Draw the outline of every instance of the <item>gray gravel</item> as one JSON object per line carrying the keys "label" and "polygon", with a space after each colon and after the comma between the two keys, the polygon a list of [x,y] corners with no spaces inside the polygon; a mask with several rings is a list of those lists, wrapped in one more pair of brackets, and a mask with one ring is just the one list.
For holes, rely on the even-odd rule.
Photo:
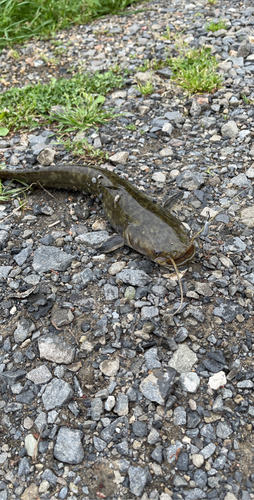
{"label": "gray gravel", "polygon": [[[28,196],[27,211],[12,211],[18,207],[15,201],[0,205],[0,291],[1,295],[0,378],[1,441],[0,446],[0,500],[66,499],[71,500],[119,499],[166,500],[254,500],[253,429],[254,424],[253,369],[254,266],[253,243],[254,213],[253,187],[254,169],[254,8],[250,0],[210,3],[200,0],[189,3],[180,0],[169,4],[163,0],[143,5],[148,10],[129,16],[107,18],[56,35],[63,48],[63,69],[73,60],[87,70],[104,70],[116,64],[131,71],[124,88],[111,93],[104,103],[123,114],[99,129],[86,132],[89,143],[108,152],[110,160],[105,166],[123,175],[158,202],[163,203],[180,189],[184,192],[183,200],[173,210],[193,235],[201,229],[209,213],[216,216],[198,241],[197,257],[182,272],[184,300],[181,310],[172,317],[180,304],[180,289],[174,272],[160,267],[125,247],[106,256],[96,248],[113,233],[101,209],[100,201],[82,193],[35,191]],[[172,33],[177,30],[191,47],[209,46],[219,62],[219,70],[223,78],[223,87],[215,93],[189,97],[171,83],[171,69],[140,72],[139,65],[152,56],[161,59],[175,53],[174,45],[163,36],[167,25]],[[37,129],[33,132],[0,140],[1,160],[12,169],[73,161],[73,157],[64,150],[50,130]],[[30,41],[21,50],[24,58],[34,57],[28,81],[36,83],[44,66],[43,81],[48,81],[47,65],[40,55],[52,56],[50,41]],[[0,55],[4,78],[21,86],[25,84],[17,61],[14,66],[10,51],[4,50]],[[154,93],[144,98],[134,82],[136,78],[145,83],[150,80],[154,83]],[[226,19],[226,28],[213,33],[205,30],[206,22]]]}

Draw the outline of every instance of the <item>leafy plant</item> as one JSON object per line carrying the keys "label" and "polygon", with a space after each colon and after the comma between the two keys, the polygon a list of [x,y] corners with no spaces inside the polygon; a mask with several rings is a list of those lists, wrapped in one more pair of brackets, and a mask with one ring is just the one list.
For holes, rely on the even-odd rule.
{"label": "leafy plant", "polygon": [[53,51],[55,53],[53,54],[60,55],[61,55],[67,52],[68,49],[66,48],[68,47],[56,46]]}
{"label": "leafy plant", "polygon": [[56,58],[53,56],[50,57],[43,53],[41,53],[40,56],[41,59],[45,61],[45,62],[50,64],[52,65],[56,65],[58,64],[60,60]]}
{"label": "leafy plant", "polygon": [[126,125],[126,129],[133,131],[137,130],[136,129],[136,125],[134,124],[128,124],[130,125]]}
{"label": "leafy plant", "polygon": [[151,94],[154,90],[154,89],[153,85],[151,81],[146,82],[148,83],[142,84],[141,82],[137,82],[139,91],[140,91],[142,95],[146,95]]}
{"label": "leafy plant", "polygon": [[206,173],[207,173],[212,176],[214,176],[214,174],[210,171],[210,167],[207,167]]}
{"label": "leafy plant", "polygon": [[[97,123],[102,123],[102,119],[107,119],[111,117],[110,113],[99,109],[104,100],[103,96],[112,89],[121,87],[123,83],[123,78],[118,73],[114,74],[111,70],[103,74],[98,72],[92,75],[84,73],[79,73],[68,79],[62,78],[58,80],[52,78],[50,83],[46,85],[39,84],[35,85],[29,85],[23,88],[13,88],[0,95],[0,123],[7,128],[14,128],[15,130],[21,127],[32,128],[36,127],[41,122],[46,123],[51,122],[53,118],[64,126],[65,125],[73,128],[82,126],[83,129],[85,122],[95,123],[97,116],[98,120]],[[63,112],[55,113],[52,117],[51,110],[55,106],[63,107]],[[88,115],[89,111],[91,114],[90,119]]]}
{"label": "leafy plant", "polygon": [[9,131],[9,129],[5,127],[1,127],[0,130],[0,136],[3,137],[7,135],[8,135]]}
{"label": "leafy plant", "polygon": [[211,21],[211,22],[206,24],[205,28],[208,32],[209,31],[215,32],[221,29],[226,29],[227,27],[227,22],[224,20],[220,18],[218,22]]}
{"label": "leafy plant", "polygon": [[199,92],[209,92],[220,87],[222,79],[220,75],[216,73],[216,70],[218,63],[215,57],[211,55],[210,49],[206,48],[199,49],[191,49],[182,51],[178,57],[169,59],[167,60],[169,65],[173,71],[173,79],[175,79],[180,86],[192,93]]}
{"label": "leafy plant", "polygon": [[100,95],[95,98],[92,94],[85,93],[83,96],[83,105],[75,107],[69,105],[62,111],[53,113],[49,116],[48,120],[51,122],[58,122],[60,125],[60,131],[64,128],[66,132],[70,132],[77,129],[81,130],[85,130],[91,126],[104,123],[107,120],[116,116],[112,112],[101,109],[101,104],[104,104],[105,98]]}
{"label": "leafy plant", "polygon": [[88,158],[89,160],[93,159],[97,161],[95,162],[102,161],[106,159],[107,159],[107,154],[103,151],[99,149],[95,149],[91,144],[89,144],[87,139],[86,138],[82,140],[73,140],[69,139],[61,141],[63,145],[66,150],[71,152],[74,156],[79,156],[79,160]]}

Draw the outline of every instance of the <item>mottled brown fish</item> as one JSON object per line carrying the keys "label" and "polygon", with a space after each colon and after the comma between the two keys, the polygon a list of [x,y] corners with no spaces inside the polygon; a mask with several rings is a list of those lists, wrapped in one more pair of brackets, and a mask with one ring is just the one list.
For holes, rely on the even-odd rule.
{"label": "mottled brown fish", "polygon": [[106,253],[122,246],[127,245],[157,263],[167,267],[172,266],[172,259],[178,267],[185,264],[194,258],[196,249],[192,239],[188,235],[182,223],[170,211],[176,202],[182,197],[182,193],[169,199],[167,205],[163,207],[153,202],[147,195],[135,188],[132,184],[115,173],[99,167],[72,164],[70,165],[53,166],[39,170],[27,169],[11,171],[5,170],[0,170],[0,179],[13,179],[23,181],[29,184],[36,183],[47,188],[55,188],[74,189],[98,196],[101,200],[105,214],[113,228],[119,234],[110,238],[101,246],[100,250]]}

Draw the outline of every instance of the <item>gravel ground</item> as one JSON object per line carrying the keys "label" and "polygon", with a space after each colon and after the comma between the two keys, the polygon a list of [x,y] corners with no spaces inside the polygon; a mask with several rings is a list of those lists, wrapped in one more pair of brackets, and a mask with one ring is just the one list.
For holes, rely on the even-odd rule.
{"label": "gravel ground", "polygon": [[[96,241],[105,239],[112,231],[103,214],[99,200],[82,193],[38,190],[29,195],[26,212],[19,211],[17,202],[0,205],[0,289],[1,297],[0,364],[1,409],[0,480],[0,500],[66,499],[71,500],[119,499],[184,500],[206,499],[217,500],[253,499],[254,468],[253,327],[254,303],[254,267],[253,244],[254,208],[252,180],[254,176],[254,81],[254,9],[251,1],[218,2],[215,6],[198,0],[192,3],[181,1],[147,3],[149,10],[130,16],[108,18],[61,33],[56,37],[62,44],[61,62],[55,60],[51,41],[31,41],[23,48],[17,48],[21,59],[13,59],[13,51],[3,51],[0,57],[3,67],[1,89],[30,82],[47,81],[51,76],[81,67],[91,70],[108,68],[116,63],[133,71],[146,58],[163,59],[174,46],[162,36],[166,25],[178,32],[195,48],[207,44],[219,60],[225,86],[214,94],[188,98],[171,83],[169,70],[142,73],[140,77],[154,82],[154,94],[142,97],[131,77],[124,88],[111,94],[105,102],[126,114],[87,135],[90,143],[110,154],[107,166],[128,179],[160,203],[180,188],[185,191],[183,201],[175,208],[178,218],[195,234],[205,222],[208,210],[212,215],[224,208],[212,221],[208,235],[198,240],[199,247],[194,261],[181,271],[184,294],[182,310],[172,318],[171,312],[179,307],[180,291],[176,277],[171,271],[158,266],[128,248],[106,255],[100,254],[96,248]],[[11,140],[0,140],[0,159],[11,168],[43,164],[50,154],[55,163],[70,162],[72,158],[44,128],[29,134],[14,135]],[[227,28],[209,34],[204,28],[206,21],[227,19]],[[131,123],[136,126],[136,131],[125,129]]]}

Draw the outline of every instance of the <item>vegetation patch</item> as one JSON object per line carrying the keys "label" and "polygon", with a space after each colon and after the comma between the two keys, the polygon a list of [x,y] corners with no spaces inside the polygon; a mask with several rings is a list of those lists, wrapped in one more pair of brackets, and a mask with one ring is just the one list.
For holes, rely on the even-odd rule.
{"label": "vegetation patch", "polygon": [[100,149],[96,149],[90,144],[86,138],[79,140],[75,140],[69,138],[61,141],[64,147],[67,151],[71,152],[73,156],[78,156],[80,162],[81,160],[88,161],[95,160],[96,164],[101,163],[107,159],[108,159],[108,153],[106,153]]}
{"label": "vegetation patch", "polygon": [[211,21],[211,22],[206,24],[205,28],[208,32],[209,31],[215,32],[221,29],[227,29],[228,25],[228,24],[225,20],[221,19],[218,20],[220,21],[214,22],[216,21]]}
{"label": "vegetation patch", "polygon": [[18,0],[0,0],[0,49],[8,45],[12,45],[16,43],[20,43],[29,38],[35,36],[39,37],[53,35],[56,30],[67,28],[75,24],[84,24],[96,18],[110,14],[116,14],[127,8],[130,5],[137,2],[139,0]]}
{"label": "vegetation patch", "polygon": [[143,95],[148,95],[153,93],[154,89],[153,83],[150,81],[147,82],[143,84],[142,83],[138,81],[137,83],[138,85],[138,89],[141,93]]}
{"label": "vegetation patch", "polygon": [[216,71],[218,63],[215,57],[211,55],[210,49],[206,48],[199,49],[191,49],[184,51],[177,57],[168,59],[168,65],[173,71],[173,79],[182,87],[191,93],[204,92],[210,92],[221,86],[222,78]]}
{"label": "vegetation patch", "polygon": [[[17,181],[23,186],[21,187],[15,187],[15,182],[10,180],[9,184],[5,185],[3,184],[1,180],[0,181],[0,202],[6,202],[14,198],[18,198],[20,205],[24,205],[24,199],[26,203],[26,193],[31,190],[31,186],[30,186],[26,183],[22,181]],[[0,164],[0,169],[5,168],[7,167],[3,164]],[[20,196],[22,196],[22,200],[21,202]]]}
{"label": "vegetation patch", "polygon": [[160,69],[164,68],[169,65],[168,64],[166,60],[158,60],[154,58],[155,59],[150,60],[148,59],[144,60],[142,65],[137,68],[136,67],[137,71],[145,72],[149,70],[154,70],[156,71]]}
{"label": "vegetation patch", "polygon": [[60,124],[60,129],[68,131],[79,129],[86,129],[93,125],[100,124],[114,115],[111,111],[103,109],[102,105],[105,99],[104,95],[112,89],[121,87],[123,84],[123,77],[111,71],[102,74],[96,73],[93,75],[79,73],[68,79],[62,78],[58,80],[52,78],[50,84],[45,84],[29,85],[21,89],[17,88],[13,88],[0,95],[0,128],[7,129],[13,128],[15,130],[24,127],[31,129],[38,126],[38,124],[45,124],[51,122],[56,122]]}

